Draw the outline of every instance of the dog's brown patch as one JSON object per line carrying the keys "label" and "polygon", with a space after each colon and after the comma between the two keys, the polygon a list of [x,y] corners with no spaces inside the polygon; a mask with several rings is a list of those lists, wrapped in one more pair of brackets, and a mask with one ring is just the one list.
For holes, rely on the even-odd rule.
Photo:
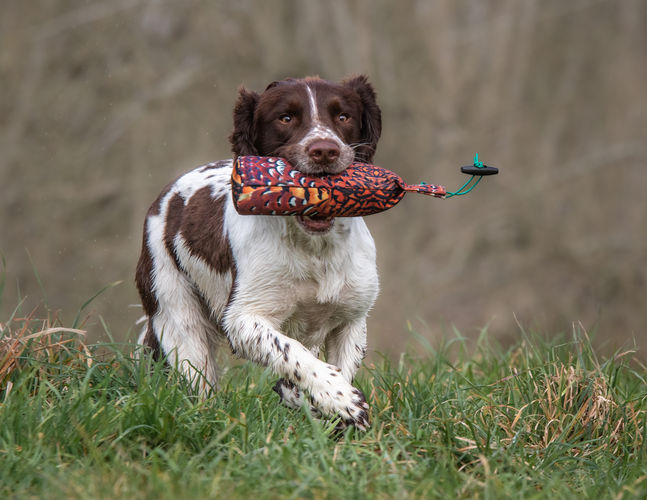
{"label": "dog's brown patch", "polygon": [[204,187],[195,193],[184,208],[184,219],[182,224],[181,233],[186,242],[191,254],[204,260],[217,272],[222,274],[231,271],[233,259],[231,249],[223,230],[224,216],[225,196],[214,198],[209,187]]}

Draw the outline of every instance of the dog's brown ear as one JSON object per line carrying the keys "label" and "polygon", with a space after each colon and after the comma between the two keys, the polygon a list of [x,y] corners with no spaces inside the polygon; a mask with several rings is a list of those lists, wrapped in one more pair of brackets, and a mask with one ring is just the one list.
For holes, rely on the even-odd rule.
{"label": "dog's brown ear", "polygon": [[258,154],[255,144],[255,138],[254,115],[260,96],[255,92],[246,90],[244,87],[240,87],[238,97],[233,112],[233,116],[234,128],[229,138],[235,157],[241,156],[254,155]]}
{"label": "dog's brown ear", "polygon": [[371,162],[375,153],[378,140],[380,139],[382,125],[381,120],[381,110],[377,104],[375,91],[365,75],[359,75],[344,81],[342,84],[352,89],[359,95],[363,107],[361,125],[361,143],[363,144],[356,149],[356,160],[359,161]]}

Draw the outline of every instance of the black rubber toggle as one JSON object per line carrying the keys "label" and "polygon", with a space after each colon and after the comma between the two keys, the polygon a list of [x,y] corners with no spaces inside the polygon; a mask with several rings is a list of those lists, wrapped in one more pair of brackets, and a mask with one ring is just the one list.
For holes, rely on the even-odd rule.
{"label": "black rubber toggle", "polygon": [[461,172],[465,174],[480,176],[494,175],[498,174],[498,168],[485,165],[479,167],[472,165],[466,166],[461,167]]}

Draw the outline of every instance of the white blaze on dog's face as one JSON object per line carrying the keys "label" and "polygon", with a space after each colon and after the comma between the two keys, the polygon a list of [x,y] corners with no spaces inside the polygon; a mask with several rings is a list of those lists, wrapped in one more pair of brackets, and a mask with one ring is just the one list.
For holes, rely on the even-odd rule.
{"label": "white blaze on dog's face", "polygon": [[340,173],[352,163],[354,156],[352,146],[360,141],[361,123],[361,102],[359,96],[350,89],[316,80],[290,81],[272,84],[261,96],[255,114],[255,122],[260,135],[257,139],[258,150],[264,155],[284,157],[299,170],[308,175],[320,175]]}
{"label": "white blaze on dog's face", "polygon": [[[231,138],[236,155],[280,156],[288,160],[295,168],[308,175],[330,175],[342,172],[354,161],[370,162],[381,131],[381,118],[372,87],[365,78],[360,76],[339,84],[322,80],[318,78],[292,79],[271,83],[261,95],[241,89],[238,102],[234,111],[234,131]],[[297,220],[305,231],[312,234],[326,233],[333,227],[334,219],[313,218],[298,216]]]}

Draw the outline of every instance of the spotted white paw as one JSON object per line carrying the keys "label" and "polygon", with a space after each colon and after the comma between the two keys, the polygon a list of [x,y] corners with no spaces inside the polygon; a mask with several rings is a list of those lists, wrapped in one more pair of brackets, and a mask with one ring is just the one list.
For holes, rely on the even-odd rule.
{"label": "spotted white paw", "polygon": [[304,401],[303,395],[300,389],[295,384],[288,380],[280,378],[273,387],[273,390],[278,394],[281,399],[281,403],[290,408],[297,409],[303,405]]}
{"label": "spotted white paw", "polygon": [[351,425],[361,430],[365,430],[370,426],[369,417],[369,408],[364,395],[360,390],[354,387],[342,377],[339,368],[331,366],[331,370],[325,376],[317,375],[318,382],[311,392],[310,399],[311,403],[325,415],[331,416],[338,415],[346,425]]}

